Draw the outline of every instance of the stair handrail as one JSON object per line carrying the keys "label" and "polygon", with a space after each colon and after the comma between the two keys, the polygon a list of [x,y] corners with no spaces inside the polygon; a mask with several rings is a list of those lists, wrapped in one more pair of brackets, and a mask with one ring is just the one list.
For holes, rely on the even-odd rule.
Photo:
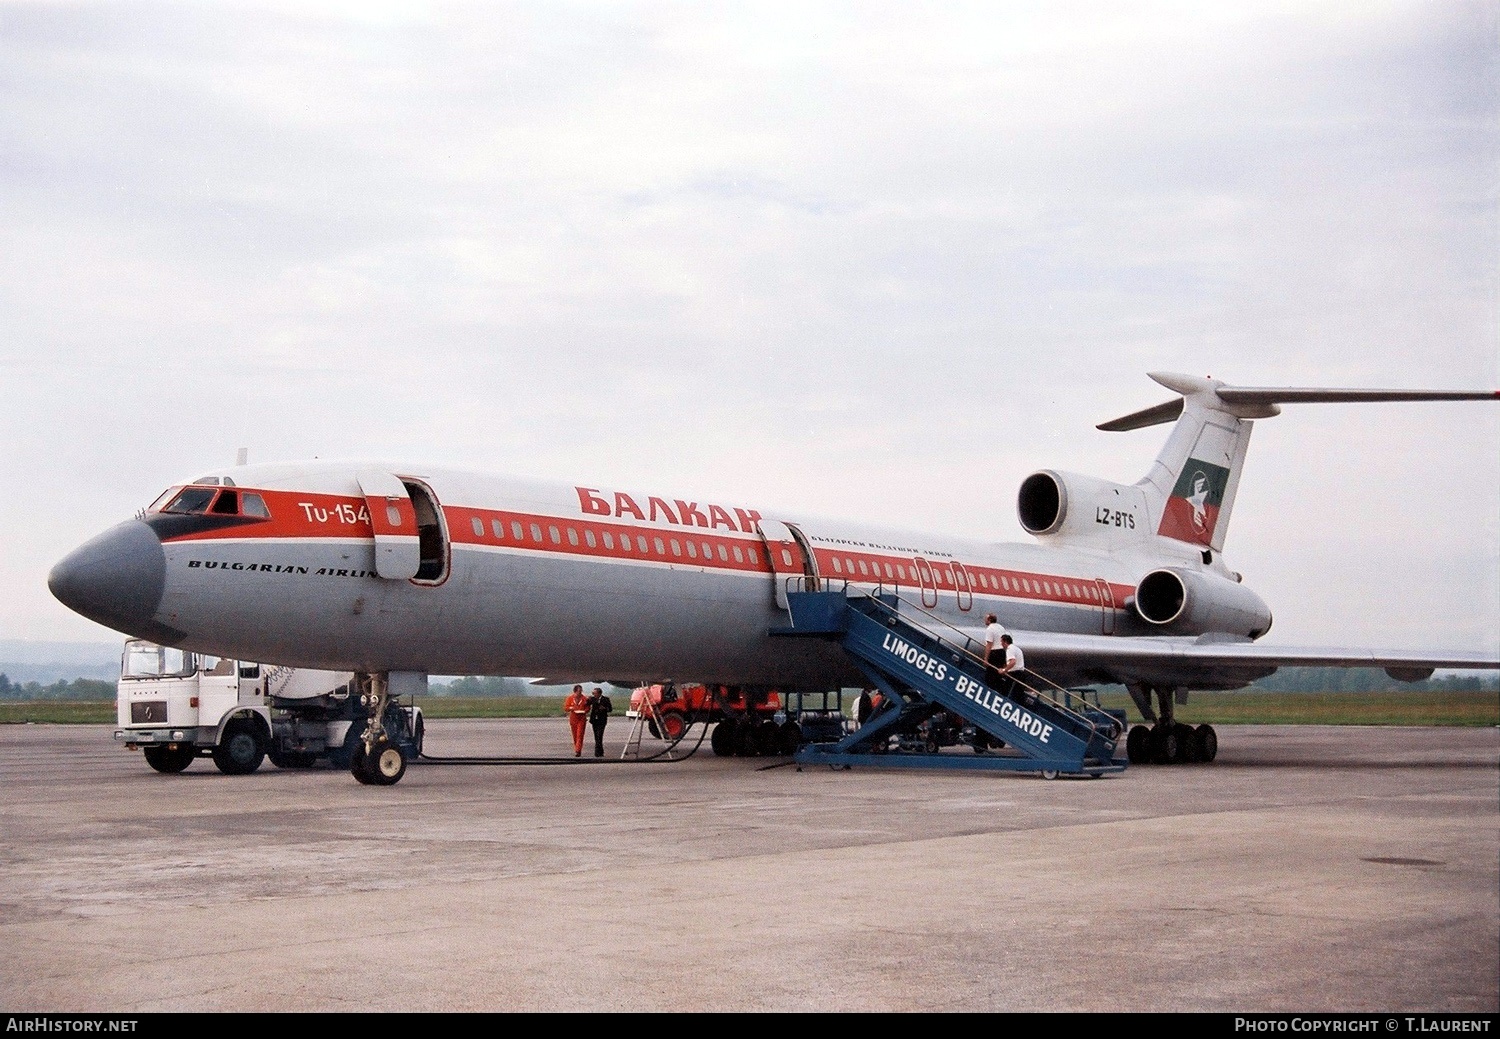
{"label": "stair handrail", "polygon": [[[1070,703],[1075,697],[1085,705],[1096,710],[1103,710],[1102,704],[1097,702],[1090,703],[1086,690],[1077,690],[1063,687],[1052,681],[1045,676],[1033,671],[1026,672],[1033,675],[1063,697],[1065,703]],[[1096,689],[1095,696],[1097,701],[1098,694]],[[1054,701],[1057,697],[1051,697]]]}

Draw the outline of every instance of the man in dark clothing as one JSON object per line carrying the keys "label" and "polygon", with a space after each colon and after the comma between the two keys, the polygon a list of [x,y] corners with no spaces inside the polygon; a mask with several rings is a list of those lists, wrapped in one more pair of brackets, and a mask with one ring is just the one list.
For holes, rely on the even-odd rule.
{"label": "man in dark clothing", "polygon": [[854,720],[858,726],[863,726],[873,713],[874,705],[870,689],[862,689],[855,703]]}
{"label": "man in dark clothing", "polygon": [[592,692],[588,702],[589,711],[588,716],[595,738],[595,757],[604,757],[603,736],[612,708],[612,702],[609,697],[605,696],[601,688],[596,687]]}

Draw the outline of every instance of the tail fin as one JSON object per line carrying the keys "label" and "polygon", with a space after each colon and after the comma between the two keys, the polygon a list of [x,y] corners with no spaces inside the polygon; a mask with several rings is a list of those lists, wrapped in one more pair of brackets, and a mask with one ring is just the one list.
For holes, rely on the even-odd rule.
{"label": "tail fin", "polygon": [[1176,425],[1148,474],[1138,483],[1158,519],[1157,535],[1221,552],[1255,419],[1278,416],[1281,403],[1311,403],[1500,400],[1500,392],[1231,387],[1212,379],[1164,373],[1150,373],[1151,378],[1182,397],[1099,425],[1103,431],[1129,431],[1176,420]]}

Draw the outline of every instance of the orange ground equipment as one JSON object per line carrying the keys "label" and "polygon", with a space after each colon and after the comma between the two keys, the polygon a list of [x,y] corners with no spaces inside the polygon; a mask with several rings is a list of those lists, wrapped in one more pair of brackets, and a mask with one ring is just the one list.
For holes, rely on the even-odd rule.
{"label": "orange ground equipment", "polygon": [[662,683],[638,687],[632,693],[627,718],[644,718],[652,736],[675,742],[695,723],[713,724],[712,749],[720,756],[770,756],[793,753],[800,734],[795,722],[785,720],[785,704],[782,696],[777,690],[747,690],[734,686],[710,686],[693,683]]}

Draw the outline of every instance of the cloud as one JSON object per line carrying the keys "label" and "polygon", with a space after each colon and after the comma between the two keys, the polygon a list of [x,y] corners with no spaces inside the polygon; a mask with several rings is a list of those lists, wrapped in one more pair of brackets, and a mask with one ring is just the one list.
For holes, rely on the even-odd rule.
{"label": "cloud", "polygon": [[[71,637],[85,631],[41,586],[51,561],[177,479],[223,464],[244,444],[256,459],[385,454],[532,475],[638,483],[987,537],[1018,537],[1012,495],[1028,471],[1048,465],[1133,481],[1160,446],[1154,432],[1106,437],[1093,424],[1159,399],[1146,370],[1184,370],[1246,384],[1496,386],[1495,34],[1482,5],[1262,3],[1218,10],[1167,4],[909,5],[235,5],[8,4],[0,8],[0,212],[9,240],[0,262],[0,372],[8,389],[4,502],[6,634]],[[1480,408],[1295,409],[1257,433],[1231,547],[1297,640],[1344,641],[1390,628],[1370,579],[1394,541],[1434,540],[1441,550],[1403,577],[1427,619],[1398,626],[1425,639],[1497,638],[1497,422]],[[1310,565],[1349,612],[1302,606]],[[1358,444],[1325,473],[1306,475],[1313,444]]]}

